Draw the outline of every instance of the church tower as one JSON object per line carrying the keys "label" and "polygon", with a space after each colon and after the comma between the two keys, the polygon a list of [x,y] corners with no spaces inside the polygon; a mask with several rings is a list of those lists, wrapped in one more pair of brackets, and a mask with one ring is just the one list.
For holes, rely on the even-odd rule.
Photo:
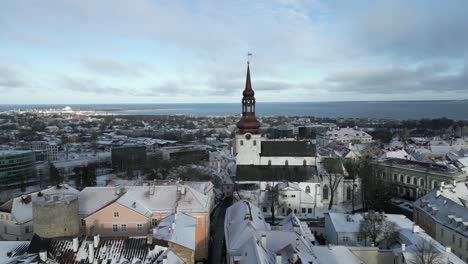
{"label": "church tower", "polygon": [[242,105],[242,115],[241,119],[237,124],[238,131],[236,135],[236,159],[237,165],[260,165],[260,154],[261,136],[259,132],[260,124],[255,115],[255,105],[256,101],[254,96],[255,94],[251,84],[250,71],[250,63],[247,61],[247,72],[245,88],[243,92]]}

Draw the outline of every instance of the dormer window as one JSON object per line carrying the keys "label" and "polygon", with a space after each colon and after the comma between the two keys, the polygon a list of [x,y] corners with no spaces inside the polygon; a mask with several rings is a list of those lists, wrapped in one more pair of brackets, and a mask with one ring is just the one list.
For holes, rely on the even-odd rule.
{"label": "dormer window", "polygon": [[120,216],[119,212],[113,212],[113,216],[116,218],[118,218]]}

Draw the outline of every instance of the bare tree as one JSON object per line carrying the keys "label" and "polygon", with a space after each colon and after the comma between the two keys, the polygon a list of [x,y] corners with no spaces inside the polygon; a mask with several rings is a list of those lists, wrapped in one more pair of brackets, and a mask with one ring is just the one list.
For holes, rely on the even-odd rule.
{"label": "bare tree", "polygon": [[360,224],[359,234],[366,242],[369,241],[375,246],[376,246],[384,242],[386,247],[388,247],[392,244],[397,241],[398,237],[398,233],[396,232],[396,228],[393,222],[386,221],[384,214],[376,213],[370,213],[363,215],[363,220]]}
{"label": "bare tree", "polygon": [[324,158],[322,161],[322,165],[326,173],[323,175],[328,178],[329,182],[330,194],[330,200],[328,208],[328,210],[331,210],[333,205],[335,195],[336,191],[338,188],[339,184],[343,178],[344,177],[342,165],[341,160],[334,158]]}
{"label": "bare tree", "polygon": [[422,243],[420,243],[415,246],[415,250],[414,259],[410,261],[409,262],[409,263],[416,264],[442,264],[443,260],[442,253],[437,249],[434,241],[422,241]]}
{"label": "bare tree", "polygon": [[266,194],[266,202],[267,202],[269,206],[271,211],[272,223],[274,226],[275,222],[275,214],[276,210],[284,206],[285,204],[282,200],[283,191],[279,189],[279,185],[277,184],[273,186],[267,185]]}

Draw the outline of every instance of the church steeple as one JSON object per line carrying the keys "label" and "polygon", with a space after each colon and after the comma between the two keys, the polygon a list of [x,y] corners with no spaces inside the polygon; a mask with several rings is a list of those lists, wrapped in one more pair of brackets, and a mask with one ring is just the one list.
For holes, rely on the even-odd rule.
{"label": "church steeple", "polygon": [[256,119],[255,112],[255,94],[252,88],[250,74],[250,64],[251,63],[247,62],[247,70],[246,83],[245,88],[243,92],[242,107],[242,116],[241,120],[236,124],[239,129],[239,133],[243,134],[248,133],[257,134],[260,126],[260,122]]}

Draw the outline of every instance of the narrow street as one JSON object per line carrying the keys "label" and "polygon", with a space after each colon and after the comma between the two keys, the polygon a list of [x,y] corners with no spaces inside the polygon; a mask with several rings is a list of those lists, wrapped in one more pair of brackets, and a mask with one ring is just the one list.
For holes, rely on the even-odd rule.
{"label": "narrow street", "polygon": [[225,243],[224,224],[226,211],[228,207],[232,204],[232,197],[226,198],[216,207],[211,216],[211,224],[210,231],[211,229],[210,240],[210,246],[209,263],[216,264],[226,263],[225,256]]}

